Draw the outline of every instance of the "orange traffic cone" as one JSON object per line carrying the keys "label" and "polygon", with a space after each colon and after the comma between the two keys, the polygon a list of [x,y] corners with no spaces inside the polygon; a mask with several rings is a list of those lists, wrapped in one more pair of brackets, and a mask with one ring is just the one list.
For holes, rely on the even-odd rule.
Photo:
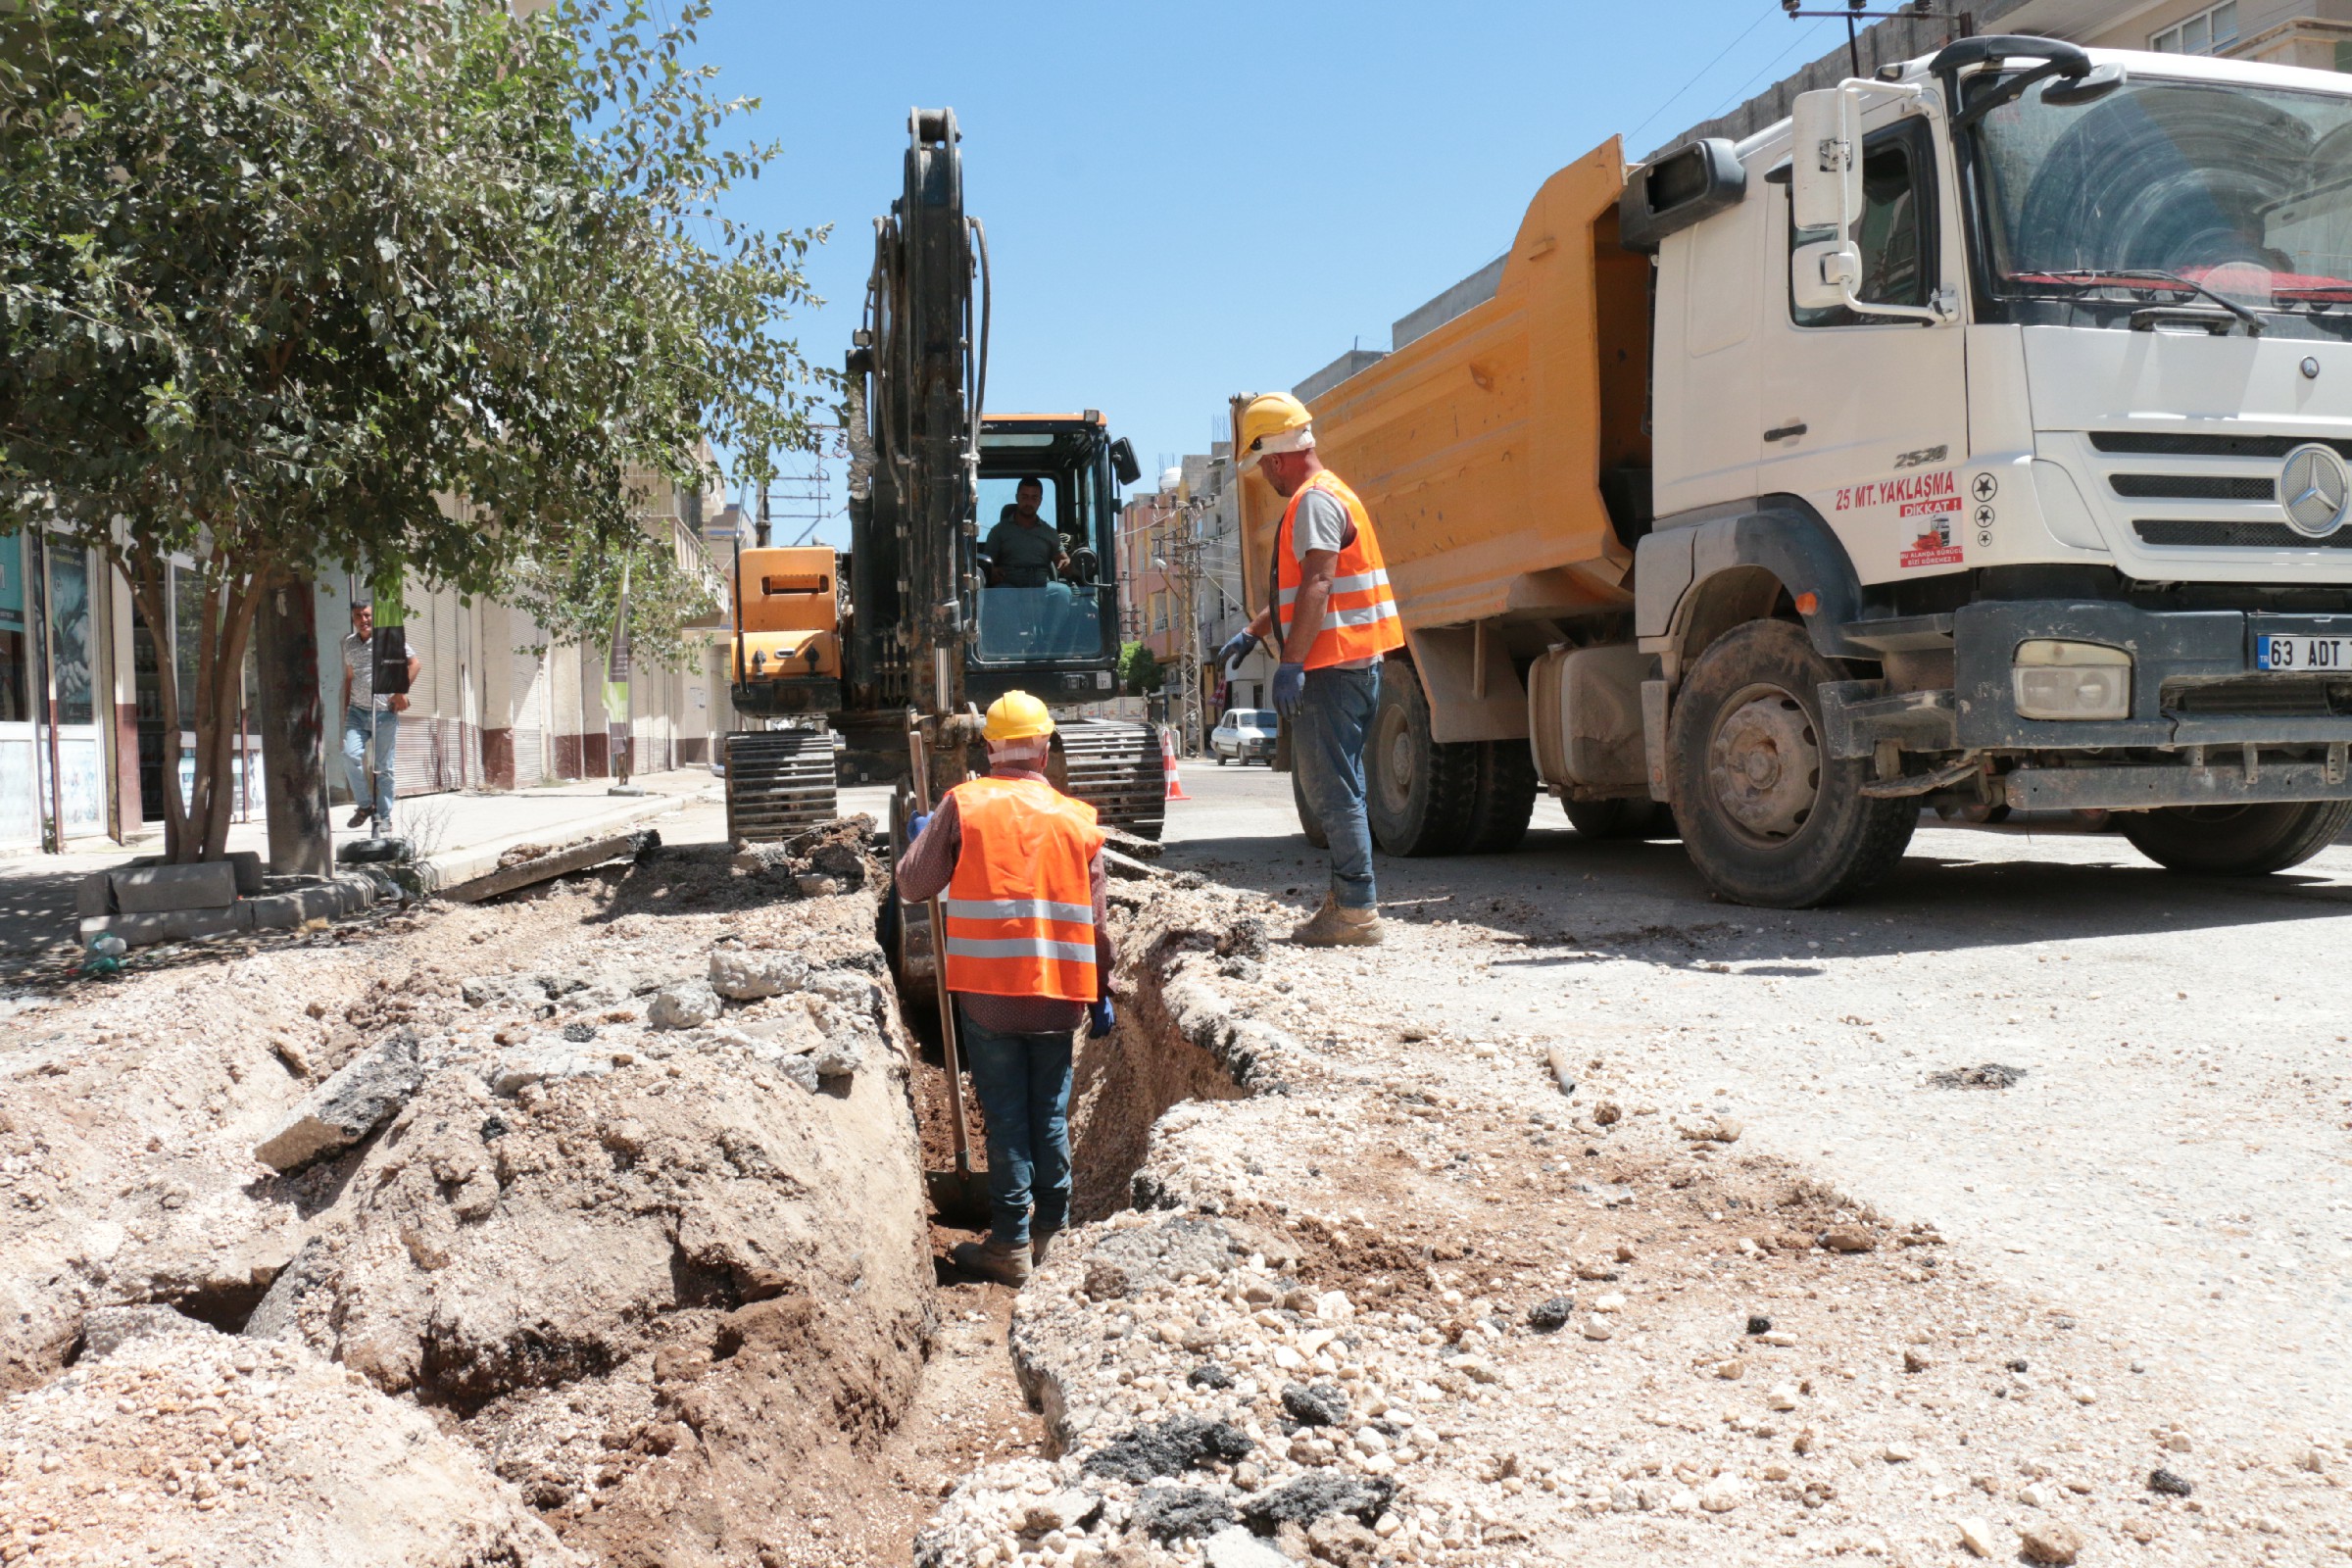
{"label": "orange traffic cone", "polygon": [[1160,733],[1162,762],[1166,785],[1165,801],[1189,801],[1193,799],[1183,790],[1178,765],[1173,730],[1163,728]]}

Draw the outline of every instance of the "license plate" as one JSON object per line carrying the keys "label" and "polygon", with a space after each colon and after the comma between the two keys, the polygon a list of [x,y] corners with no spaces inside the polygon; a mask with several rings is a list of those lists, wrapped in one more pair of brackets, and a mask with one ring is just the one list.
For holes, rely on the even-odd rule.
{"label": "license plate", "polygon": [[2259,634],[2256,639],[2255,666],[2262,671],[2331,672],[2352,671],[2352,638]]}

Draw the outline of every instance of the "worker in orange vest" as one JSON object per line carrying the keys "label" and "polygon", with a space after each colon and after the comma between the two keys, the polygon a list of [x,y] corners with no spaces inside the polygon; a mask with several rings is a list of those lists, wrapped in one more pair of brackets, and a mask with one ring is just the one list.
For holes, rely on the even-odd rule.
{"label": "worker in orange vest", "polygon": [[1109,986],[1115,956],[1104,915],[1103,834],[1093,807],[1060,794],[1045,777],[1054,721],[1041,701],[1017,690],[993,703],[984,720],[991,771],[948,790],[936,812],[909,822],[909,845],[898,867],[899,897],[911,905],[942,895],[943,931],[934,935],[956,1010],[958,1035],[984,1113],[993,1228],[986,1244],[962,1243],[952,1253],[958,1266],[1017,1289],[1045,1257],[1051,1238],[1066,1224],[1071,1188],[1071,1159],[1067,1126],[1075,1029],[1089,1023],[1091,1038],[1109,1036],[1115,1023]]}
{"label": "worker in orange vest", "polygon": [[1277,392],[1253,398],[1243,410],[1238,433],[1242,470],[1256,469],[1288,503],[1275,534],[1268,608],[1219,651],[1220,663],[1229,667],[1267,635],[1274,636],[1280,661],[1272,690],[1275,707],[1293,725],[1293,763],[1302,792],[1326,834],[1332,865],[1332,885],[1318,912],[1292,932],[1292,941],[1310,946],[1376,945],[1382,938],[1365,808],[1364,750],[1378,701],[1383,659],[1404,643],[1400,620],[1369,514],[1352,490],[1323,466],[1316,452],[1310,414],[1297,398]]}

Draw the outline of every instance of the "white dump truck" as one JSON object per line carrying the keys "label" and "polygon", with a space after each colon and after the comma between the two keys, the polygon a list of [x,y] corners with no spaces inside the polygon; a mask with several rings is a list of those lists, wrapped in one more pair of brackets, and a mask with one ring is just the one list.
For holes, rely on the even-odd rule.
{"label": "white dump truck", "polygon": [[[1678,831],[1706,881],[1739,902],[1799,907],[1850,896],[1898,860],[1922,809],[2103,808],[2149,858],[2185,872],[2269,873],[2315,855],[2352,816],[2352,78],[2312,71],[1991,35],[1798,99],[1791,119],[1740,142],[1699,140],[1628,172],[1613,142],[1553,176],[1531,207],[1491,297],[1314,399],[1320,452],[1373,512],[1409,639],[1389,667],[1369,759],[1372,826],[1393,855],[1503,849],[1523,835],[1538,791],[1558,795],[1586,832]],[[1282,502],[1253,476],[1244,497],[1255,603]]]}

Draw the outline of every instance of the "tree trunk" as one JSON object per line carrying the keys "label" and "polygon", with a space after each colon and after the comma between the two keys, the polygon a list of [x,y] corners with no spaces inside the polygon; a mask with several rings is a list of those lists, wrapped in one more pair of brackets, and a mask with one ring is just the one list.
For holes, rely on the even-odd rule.
{"label": "tree trunk", "polygon": [[260,724],[264,754],[270,864],[278,873],[325,877],[332,874],[332,852],[325,756],[325,719],[320,693],[316,589],[308,576],[283,577],[264,595],[257,627],[260,694]]}

